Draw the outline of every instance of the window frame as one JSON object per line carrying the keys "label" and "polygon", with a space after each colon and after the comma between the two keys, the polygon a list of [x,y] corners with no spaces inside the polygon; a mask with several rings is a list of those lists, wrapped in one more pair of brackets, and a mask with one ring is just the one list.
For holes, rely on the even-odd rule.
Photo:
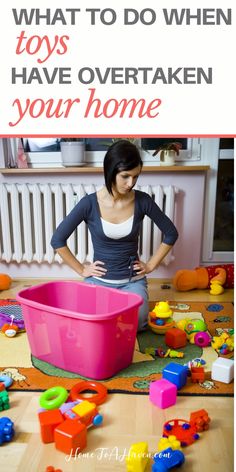
{"label": "window frame", "polygon": [[[28,161],[29,167],[36,168],[40,168],[63,167],[61,157],[61,153],[57,151],[51,152],[47,151],[45,152],[27,152]],[[182,162],[184,163],[187,162],[190,164],[201,160],[201,153],[200,138],[187,138],[187,149],[181,150],[179,156],[177,156],[176,161],[177,163]],[[106,152],[105,150],[103,151],[86,151],[86,155],[85,162],[89,165],[97,166],[101,166]],[[146,150],[146,151],[141,148],[141,138],[137,138],[137,142],[140,147],[141,154],[144,165],[158,165],[160,161],[159,155],[153,157],[153,150]]]}
{"label": "window frame", "polygon": [[205,201],[204,210],[203,227],[202,248],[202,265],[215,264],[230,263],[234,263],[234,251],[213,251],[214,237],[215,215],[215,209],[217,189],[217,181],[219,162],[220,160],[229,159],[234,159],[234,149],[224,149],[220,150],[220,138],[213,138],[208,140],[208,144],[203,142],[203,149],[202,158],[205,164],[210,164],[210,169],[207,174],[206,183]]}

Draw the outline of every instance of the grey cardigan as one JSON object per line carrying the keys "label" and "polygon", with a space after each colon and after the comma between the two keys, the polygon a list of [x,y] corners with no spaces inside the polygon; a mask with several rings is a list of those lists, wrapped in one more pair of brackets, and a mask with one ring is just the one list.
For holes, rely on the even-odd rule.
{"label": "grey cardigan", "polygon": [[141,191],[135,190],[135,200],[133,226],[131,232],[127,236],[117,239],[112,239],[106,236],[103,231],[98,201],[96,192],[82,198],[66,218],[61,223],[56,230],[51,240],[51,244],[54,249],[66,246],[66,241],[72,233],[82,221],[86,222],[90,231],[94,250],[94,261],[99,260],[104,262],[107,270],[106,274],[103,279],[119,280],[129,278],[135,275],[134,271],[130,271],[133,261],[138,259],[138,238],[143,218],[146,214],[155,223],[163,234],[163,242],[169,245],[173,245],[178,237],[177,229],[168,217],[163,212],[147,193]]}

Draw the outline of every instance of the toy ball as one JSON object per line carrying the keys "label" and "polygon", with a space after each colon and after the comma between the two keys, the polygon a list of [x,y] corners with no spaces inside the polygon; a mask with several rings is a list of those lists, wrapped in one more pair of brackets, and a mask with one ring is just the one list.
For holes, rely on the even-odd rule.
{"label": "toy ball", "polygon": [[155,322],[155,324],[159,326],[163,326],[165,323],[163,319],[157,319]]}
{"label": "toy ball", "polygon": [[5,290],[9,289],[10,286],[12,281],[11,277],[6,274],[2,274],[1,272],[0,277],[0,290]]}
{"label": "toy ball", "polygon": [[211,340],[211,339],[210,335],[206,332],[197,332],[194,337],[194,341],[195,345],[199,346],[200,347],[206,347],[210,344]]}

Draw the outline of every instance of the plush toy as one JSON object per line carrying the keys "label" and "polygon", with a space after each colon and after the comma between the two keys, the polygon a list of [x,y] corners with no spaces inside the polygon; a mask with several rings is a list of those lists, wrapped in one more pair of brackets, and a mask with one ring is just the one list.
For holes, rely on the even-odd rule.
{"label": "plush toy", "polygon": [[5,290],[9,289],[10,285],[11,285],[12,279],[6,274],[0,274],[0,290]]}
{"label": "plush toy", "polygon": [[223,288],[234,288],[234,264],[224,264],[222,265],[209,266],[203,267],[199,267],[193,270],[181,270],[177,271],[173,279],[173,284],[177,291],[187,291],[195,289],[204,289],[211,288],[213,294],[223,293]]}

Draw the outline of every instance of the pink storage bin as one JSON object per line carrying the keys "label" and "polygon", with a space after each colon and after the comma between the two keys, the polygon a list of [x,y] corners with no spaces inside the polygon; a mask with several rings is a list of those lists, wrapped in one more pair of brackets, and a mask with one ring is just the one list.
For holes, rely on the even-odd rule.
{"label": "pink storage bin", "polygon": [[131,364],[134,348],[138,322],[138,308],[143,302],[142,298],[138,295],[111,288],[104,287],[73,281],[53,281],[28,288],[20,291],[16,298],[21,303],[24,320],[32,354],[37,358],[61,368],[94,379],[105,379],[114,375]]}

